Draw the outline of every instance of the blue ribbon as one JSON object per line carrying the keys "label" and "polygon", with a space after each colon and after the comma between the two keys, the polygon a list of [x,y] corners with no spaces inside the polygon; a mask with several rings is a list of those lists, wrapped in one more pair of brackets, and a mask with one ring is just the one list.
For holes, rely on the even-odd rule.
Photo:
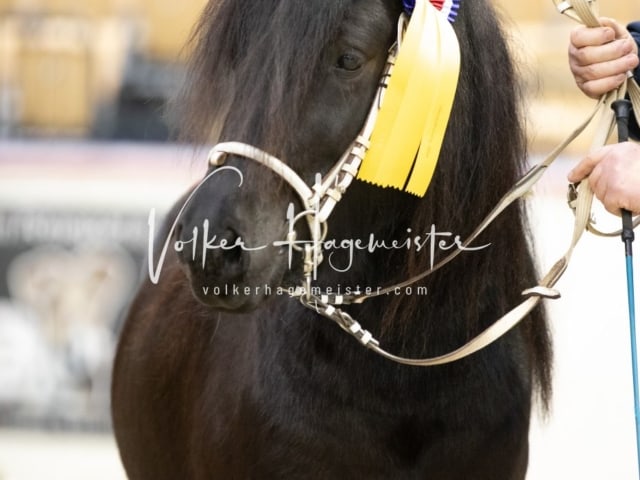
{"label": "blue ribbon", "polygon": [[415,7],[415,0],[403,0],[403,6],[405,11],[407,15],[411,16]]}

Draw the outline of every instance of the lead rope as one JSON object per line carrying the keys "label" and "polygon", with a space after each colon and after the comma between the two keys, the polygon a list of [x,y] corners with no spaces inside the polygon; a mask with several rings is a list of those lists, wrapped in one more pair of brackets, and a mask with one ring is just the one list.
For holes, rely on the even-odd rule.
{"label": "lead rope", "polygon": [[[417,366],[434,366],[460,360],[490,345],[514,327],[536,307],[542,298],[556,299],[561,295],[553,288],[566,270],[574,249],[586,229],[598,233],[591,223],[590,217],[593,193],[587,181],[581,182],[579,188],[572,187],[570,193],[570,205],[575,214],[573,234],[567,251],[548,271],[537,285],[522,292],[525,300],[463,346],[449,353],[436,357],[417,359],[396,356],[381,348],[378,340],[339,306],[357,303],[407,287],[427,277],[455,258],[464,248],[453,251],[430,269],[405,281],[366,295],[337,296],[333,295],[314,295],[311,289],[311,269],[315,270],[322,257],[317,250],[326,232],[326,221],[357,172],[369,143],[369,138],[377,113],[376,105],[384,91],[383,85],[377,95],[363,131],[331,171],[310,189],[295,172],[280,160],[254,147],[236,142],[224,143],[215,146],[210,155],[210,165],[222,165],[227,154],[239,155],[257,162],[271,169],[288,182],[300,196],[305,210],[295,218],[306,217],[311,232],[313,247],[305,251],[305,284],[294,294],[304,306],[333,321],[358,340],[361,344],[386,358],[402,364]],[[506,193],[497,205],[461,245],[466,248],[511,204],[526,195],[563,151],[599,116],[599,125],[592,148],[603,146],[613,127],[613,117],[610,106],[615,99],[623,97],[627,89],[636,108],[640,113],[640,89],[632,79],[618,90],[602,97],[586,120],[580,125],[539,164],[535,166]],[[560,12],[574,19],[585,18],[584,23],[593,26],[599,25],[591,8],[596,8],[596,1],[575,0],[571,3],[554,1]],[[393,66],[394,56],[392,52],[388,65],[387,75]],[[289,242],[296,236],[291,231]],[[640,221],[638,217],[634,223],[634,228]]]}
{"label": "lead rope", "polygon": [[[369,298],[391,292],[398,288],[405,287],[423,279],[450,261],[464,249],[457,249],[429,270],[404,282],[384,289],[374,295],[366,295],[349,298],[334,299],[334,304],[329,304],[329,297],[313,298],[314,302],[302,301],[310,308],[314,308],[321,314],[333,320],[359,340],[364,345],[385,357],[400,363],[417,366],[432,366],[456,361],[474,353],[494,342],[518,324],[539,302],[541,298],[557,298],[561,296],[553,288],[566,269],[577,244],[585,230],[601,234],[593,225],[591,219],[591,210],[593,194],[588,182],[582,181],[579,188],[571,188],[571,206],[575,214],[573,234],[568,248],[565,253],[551,268],[536,286],[523,292],[525,300],[476,337],[458,349],[442,356],[420,359],[410,359],[393,355],[381,348],[378,341],[355,320],[335,306],[340,299],[344,303],[361,303]],[[614,126],[614,120],[611,105],[617,98],[623,98],[627,90],[638,112],[640,112],[640,89],[631,76],[628,82],[615,91],[603,96],[597,103],[593,111],[585,121],[577,128],[540,163],[524,176],[504,197],[469,237],[463,243],[463,247],[470,245],[477,237],[497,216],[516,200],[523,197],[543,175],[546,170],[556,159],[563,150],[589,126],[596,116],[600,117],[598,128],[593,140],[592,149],[598,148],[604,145]],[[573,4],[566,2],[559,3],[554,0],[560,12],[591,26],[599,25],[595,11],[597,7],[596,1],[574,0]],[[634,226],[638,224],[640,219],[635,219]],[[618,232],[604,235],[618,235]]]}
{"label": "lead rope", "polygon": [[[640,89],[631,72],[628,72],[628,80],[617,89],[602,96],[601,114],[602,118],[601,123],[594,137],[592,145],[592,151],[604,145],[615,128],[615,117],[611,107],[615,102],[624,98],[626,93],[632,103],[634,112],[640,113]],[[559,12],[588,27],[592,28],[601,26],[598,18],[599,14],[597,0],[583,0],[561,1],[553,0]],[[602,232],[596,227],[594,222],[590,219],[587,226],[588,230],[595,235],[605,237],[616,237],[622,233],[622,229],[611,232]],[[573,203],[576,199],[574,186],[569,193],[570,205],[574,209]],[[634,228],[640,224],[640,216],[633,221]]]}

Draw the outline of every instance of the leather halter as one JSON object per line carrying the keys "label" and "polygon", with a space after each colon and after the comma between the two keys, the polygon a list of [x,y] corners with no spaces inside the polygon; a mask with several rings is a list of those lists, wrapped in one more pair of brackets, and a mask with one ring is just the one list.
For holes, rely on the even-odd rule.
{"label": "leather halter", "polygon": [[[220,143],[212,148],[208,162],[213,166],[223,165],[226,155],[235,155],[252,160],[270,169],[285,180],[299,196],[304,209],[295,219],[305,218],[309,226],[311,241],[304,246],[304,282],[293,295],[306,307],[335,322],[365,346],[386,358],[402,364],[417,366],[432,366],[453,362],[468,356],[491,344],[513,328],[535,308],[542,298],[557,299],[561,294],[553,288],[566,269],[574,249],[585,230],[594,231],[590,214],[593,194],[587,181],[581,182],[579,189],[573,189],[569,204],[575,214],[574,231],[567,251],[549,270],[536,286],[522,292],[524,300],[472,340],[452,352],[433,358],[415,359],[396,356],[381,348],[379,342],[351,316],[340,308],[341,305],[359,303],[379,295],[383,295],[416,283],[440,268],[457,256],[463,249],[455,250],[430,269],[401,283],[382,289],[374,294],[344,296],[312,294],[313,277],[322,259],[322,243],[326,235],[328,218],[357,173],[366,152],[389,74],[393,67],[398,46],[392,48],[382,80],[363,128],[356,139],[328,174],[310,187],[289,167],[279,159],[253,146],[237,142]],[[601,115],[600,127],[594,138],[594,149],[604,144],[613,123],[613,116],[609,107],[613,100],[624,97],[628,90],[636,109],[640,113],[640,87],[631,79],[627,84],[599,100],[590,116],[541,162],[521,178],[503,197],[461,246],[467,247],[511,204],[529,192],[564,149],[580,135],[596,116]],[[554,0],[561,12],[575,18],[583,18],[584,5],[593,6],[596,0],[576,0],[558,3]],[[640,224],[639,216],[634,222],[634,227]],[[619,235],[615,232],[605,235]]]}

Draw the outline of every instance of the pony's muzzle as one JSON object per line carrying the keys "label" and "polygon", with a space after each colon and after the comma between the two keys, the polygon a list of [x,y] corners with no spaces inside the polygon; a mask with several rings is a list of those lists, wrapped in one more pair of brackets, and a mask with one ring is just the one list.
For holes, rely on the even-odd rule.
{"label": "pony's muzzle", "polygon": [[178,259],[185,268],[190,279],[194,293],[198,299],[209,305],[226,309],[233,309],[242,302],[233,298],[235,293],[243,286],[251,265],[251,251],[244,248],[244,243],[241,235],[234,228],[225,228],[220,230],[212,228],[209,221],[205,219],[201,224],[181,223],[177,225],[174,246]]}
{"label": "pony's muzzle", "polygon": [[200,270],[207,275],[216,274],[221,278],[224,276],[232,278],[241,276],[248,267],[249,259],[246,251],[242,248],[244,244],[241,236],[232,228],[228,228],[221,231],[211,230],[210,223],[207,219],[200,225],[190,225],[178,224],[176,230],[175,249],[181,262],[196,271]]}

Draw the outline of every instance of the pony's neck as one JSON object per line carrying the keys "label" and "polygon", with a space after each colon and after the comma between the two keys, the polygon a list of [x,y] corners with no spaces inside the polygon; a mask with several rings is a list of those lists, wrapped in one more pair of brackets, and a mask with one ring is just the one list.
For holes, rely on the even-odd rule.
{"label": "pony's neck", "polygon": [[[262,345],[258,368],[277,373],[283,381],[284,388],[294,390],[286,393],[295,396],[312,394],[319,403],[321,398],[331,397],[331,401],[351,405],[355,408],[382,412],[407,410],[415,412],[424,408],[424,399],[433,394],[432,390],[451,388],[450,382],[462,384],[464,376],[473,375],[476,367],[460,363],[436,369],[409,367],[390,361],[367,349],[329,320],[287,299],[280,299],[278,309],[282,309],[277,316],[263,319],[259,325]],[[383,346],[394,353],[410,356],[423,356],[434,352],[425,340],[424,331],[417,320],[406,329],[396,327],[381,338]],[[382,324],[381,301],[355,308],[349,308],[350,312],[364,324]]]}

